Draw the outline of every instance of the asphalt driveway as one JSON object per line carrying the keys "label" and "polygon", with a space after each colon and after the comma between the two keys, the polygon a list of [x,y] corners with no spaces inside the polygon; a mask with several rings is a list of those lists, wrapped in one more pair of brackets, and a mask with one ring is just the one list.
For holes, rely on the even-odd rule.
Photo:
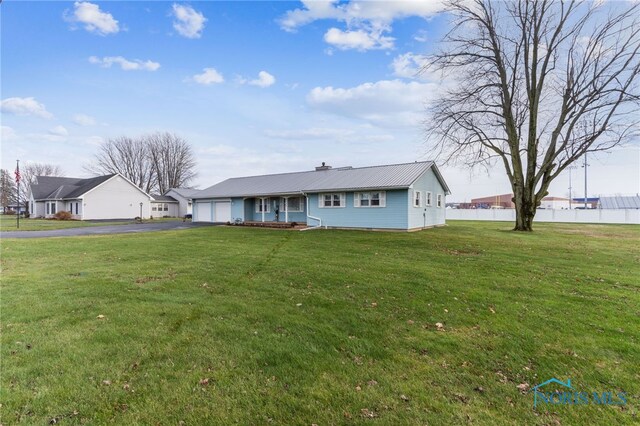
{"label": "asphalt driveway", "polygon": [[62,237],[111,234],[123,234],[170,230],[193,229],[191,228],[221,225],[210,223],[198,223],[175,221],[168,221],[166,222],[160,222],[133,224],[113,225],[73,228],[53,230],[33,231],[16,231],[0,232],[0,238],[33,238]]}

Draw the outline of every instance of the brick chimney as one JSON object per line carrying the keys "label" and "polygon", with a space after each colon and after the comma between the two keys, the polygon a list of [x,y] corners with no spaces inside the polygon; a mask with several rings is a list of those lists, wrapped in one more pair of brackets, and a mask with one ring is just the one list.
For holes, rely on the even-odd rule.
{"label": "brick chimney", "polygon": [[321,166],[319,166],[315,167],[315,170],[318,171],[328,170],[332,168],[331,166],[326,165],[325,161],[324,163],[323,161]]}

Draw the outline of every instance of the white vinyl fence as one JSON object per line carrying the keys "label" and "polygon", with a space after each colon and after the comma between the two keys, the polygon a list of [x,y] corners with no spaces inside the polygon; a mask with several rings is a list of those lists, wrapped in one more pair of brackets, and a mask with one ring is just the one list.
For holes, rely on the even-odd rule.
{"label": "white vinyl fence", "polygon": [[[640,224],[640,210],[636,209],[594,209],[592,210],[537,210],[534,222],[556,222],[579,223],[624,224]],[[515,209],[446,209],[446,220],[467,220],[490,221],[515,221]]]}

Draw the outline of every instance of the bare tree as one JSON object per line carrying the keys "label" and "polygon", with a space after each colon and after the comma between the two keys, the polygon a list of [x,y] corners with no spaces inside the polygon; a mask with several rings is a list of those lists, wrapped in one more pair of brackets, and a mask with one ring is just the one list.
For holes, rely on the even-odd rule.
{"label": "bare tree", "polygon": [[95,157],[95,163],[85,167],[87,171],[96,174],[103,174],[120,173],[146,192],[149,193],[157,191],[163,193],[173,187],[181,187],[187,185],[195,176],[195,161],[192,149],[187,141],[173,134],[167,133],[155,133],[134,138],[123,136],[107,140],[101,146]]}
{"label": "bare tree", "polygon": [[60,166],[47,163],[27,163],[22,165],[20,169],[21,178],[20,185],[20,202],[26,204],[28,211],[28,204],[31,185],[34,183],[37,176],[64,176],[64,172]]}
{"label": "bare tree", "polygon": [[171,188],[185,187],[196,175],[194,169],[196,164],[193,152],[187,141],[172,133],[165,132],[163,133],[156,133],[143,137],[149,149],[152,167],[155,174],[158,191],[163,194]]}
{"label": "bare tree", "polygon": [[16,198],[16,184],[14,180],[13,175],[3,168],[0,172],[0,205],[6,213],[7,209],[8,211],[9,206],[15,204]]}
{"label": "bare tree", "polygon": [[492,166],[497,161],[502,163],[512,186],[517,218],[514,230],[531,231],[533,218],[552,181],[566,168],[586,153],[608,150],[638,135],[638,110],[640,97],[637,84],[640,69],[639,4],[568,1],[522,0],[499,2],[488,0],[452,0],[448,8],[455,18],[453,29],[445,36],[443,49],[432,57],[424,70],[438,70],[456,82],[430,108],[428,130],[435,154],[446,161],[471,166]]}
{"label": "bare tree", "polygon": [[140,138],[132,138],[124,136],[120,136],[108,140],[101,145],[98,152],[95,157],[95,163],[85,167],[86,170],[95,174],[110,174],[119,173],[131,181],[140,188],[148,193],[156,188],[154,172],[151,165],[148,145]]}

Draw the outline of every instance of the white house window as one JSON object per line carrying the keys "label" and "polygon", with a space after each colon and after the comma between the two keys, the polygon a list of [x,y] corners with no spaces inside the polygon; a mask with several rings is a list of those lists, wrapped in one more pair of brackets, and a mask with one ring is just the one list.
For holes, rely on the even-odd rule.
{"label": "white house window", "polygon": [[46,213],[47,215],[50,214],[50,203],[46,202],[48,203],[45,203],[46,207]]}
{"label": "white house window", "polygon": [[75,214],[78,215],[79,209],[78,210],[79,204],[77,201],[75,204]]}
{"label": "white house window", "polygon": [[157,206],[158,205],[154,204],[152,206],[152,211],[155,211],[153,212],[157,211]]}
{"label": "white house window", "polygon": [[320,194],[319,203],[319,208],[323,208],[345,207],[346,203],[345,202],[345,193],[328,193],[326,194]]}
{"label": "white house window", "polygon": [[47,214],[51,214],[52,215],[56,214],[56,203],[54,202],[51,202],[47,203]]}
{"label": "white house window", "polygon": [[354,194],[354,207],[386,207],[386,193],[383,191],[377,191],[375,192],[362,192]]}
{"label": "white house window", "polygon": [[260,213],[264,212],[265,213],[269,213],[270,211],[270,206],[269,199],[267,198],[257,198],[256,201],[256,213]]}
{"label": "white house window", "polygon": [[442,207],[442,194],[437,194],[437,206],[438,208]]}
{"label": "white house window", "polygon": [[164,211],[167,212],[168,212],[169,208],[169,204],[168,203],[164,203]]}
{"label": "white house window", "polygon": [[303,211],[304,202],[302,197],[291,197],[287,199],[286,203],[288,212],[303,212],[304,210]]}
{"label": "white house window", "polygon": [[429,190],[428,192],[427,190],[425,200],[425,205],[427,206],[431,206],[432,204],[432,194]]}
{"label": "white house window", "polygon": [[416,207],[421,207],[422,205],[421,192],[416,190],[414,191],[413,206]]}

